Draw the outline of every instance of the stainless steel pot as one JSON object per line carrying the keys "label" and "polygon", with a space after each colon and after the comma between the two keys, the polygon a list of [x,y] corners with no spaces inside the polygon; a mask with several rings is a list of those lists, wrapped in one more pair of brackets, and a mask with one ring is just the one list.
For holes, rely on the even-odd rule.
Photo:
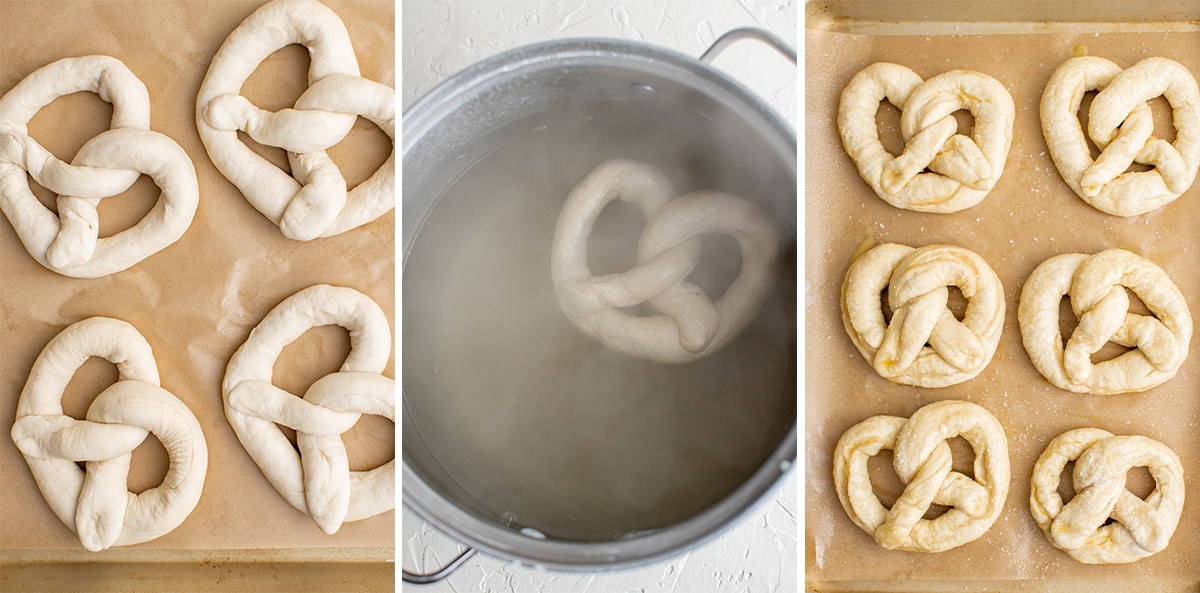
{"label": "stainless steel pot", "polygon": [[[443,192],[498,141],[497,132],[532,117],[569,108],[571,113],[591,112],[646,121],[665,121],[702,143],[717,147],[749,175],[794,252],[796,243],[796,142],[793,130],[758,98],[709,64],[725,46],[736,39],[755,38],[774,46],[795,62],[795,52],[769,33],[742,29],[723,36],[698,60],[650,45],[620,40],[561,40],[516,49],[477,64],[452,77],[417,102],[404,116],[402,226],[405,266],[423,226]],[[568,541],[514,528],[480,510],[442,468],[416,429],[406,394],[403,418],[403,504],[450,536],[470,547],[453,564],[429,576],[404,572],[405,582],[430,582],[442,578],[477,550],[526,565],[569,570],[607,569],[642,564],[685,550],[712,537],[768,496],[796,459],[797,449],[796,419],[754,473],[719,501],[691,517],[666,528],[615,540]],[[786,277],[794,300],[796,278],[790,273]],[[790,330],[794,349],[796,331],[794,317]],[[788,363],[793,386],[795,379],[794,361]],[[420,344],[404,344],[406,353]]]}

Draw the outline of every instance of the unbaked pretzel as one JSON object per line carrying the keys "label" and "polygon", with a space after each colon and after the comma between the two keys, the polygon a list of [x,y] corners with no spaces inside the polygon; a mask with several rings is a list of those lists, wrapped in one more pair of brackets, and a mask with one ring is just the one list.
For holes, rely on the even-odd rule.
{"label": "unbaked pretzel", "polygon": [[[123,271],[177,241],[190,225],[198,204],[198,186],[194,168],[187,154],[170,138],[150,130],[150,103],[145,86],[123,63],[106,55],[61,59],[31,73],[0,99],[0,205],[29,254],[43,266],[66,277],[93,278]],[[110,129],[85,142],[70,164],[64,163],[28,135],[28,124],[36,113],[59,97],[80,91],[94,92],[114,106]],[[161,190],[156,206],[133,227],[100,239],[97,207],[101,200],[124,192],[143,174],[149,175]],[[44,206],[30,190],[26,174],[57,195],[57,214]]]}
{"label": "unbaked pretzel", "polygon": [[[1163,270],[1151,261],[1121,249],[1110,249],[1097,254],[1064,254],[1050,258],[1036,268],[1023,287],[1018,310],[1018,318],[1024,346],[1034,365],[1046,379],[1059,388],[1080,393],[1109,394],[1144,391],[1173,378],[1187,356],[1192,330],[1192,320],[1184,296]],[[1080,323],[1064,345],[1059,324],[1059,308],[1063,296],[1070,296],[1071,307]],[[1093,363],[1090,357],[1109,341],[1133,349],[1109,360]],[[1153,314],[1149,316],[1130,313],[1126,287],[1138,296]]]}
{"label": "unbaked pretzel", "polygon": [[[1075,57],[1061,64],[1050,78],[1042,97],[1040,110],[1044,135],[1051,155],[1062,177],[1078,196],[1098,210],[1118,216],[1135,216],[1163,206],[1179,197],[1193,182],[1200,167],[1200,88],[1189,70],[1175,61],[1159,57],[1147,58],[1124,70],[1109,60],[1098,57]],[[1153,136],[1153,118],[1148,101],[1162,95],[1172,107],[1176,137],[1172,144]],[[1084,95],[1093,90],[1100,90],[1089,109],[1088,135],[1102,152],[1094,162],[1077,115]],[[1154,165],[1153,171],[1125,172],[1134,163]]]}
{"label": "unbaked pretzel", "polygon": [[[697,191],[677,198],[669,181],[655,168],[637,161],[617,159],[600,164],[573,189],[560,212],[554,234],[551,273],[561,308],[576,326],[610,348],[626,355],[664,363],[685,363],[709,356],[737,336],[753,319],[771,290],[778,272],[779,240],[771,220],[749,201],[733,195],[711,191]],[[615,198],[639,204],[648,222],[638,243],[638,265],[627,272],[594,277],[587,266],[587,244],[594,222],[605,206]],[[698,261],[702,233],[724,233],[736,239],[743,253],[740,274],[714,304],[699,287],[685,281]],[[645,317],[629,315],[619,309],[648,302],[663,314]]]}
{"label": "unbaked pretzel", "polygon": [[[924,81],[908,67],[881,62],[868,66],[855,75],[842,93],[838,113],[838,128],[845,149],[854,162],[861,176],[879,197],[895,207],[922,212],[948,213],[962,210],[978,204],[994,186],[1002,175],[1011,143],[1015,108],[1011,97],[1000,81],[981,73],[964,70],[949,71]],[[901,135],[906,144],[900,156],[892,155],[881,144],[876,124],[876,115],[880,102],[886,100],[901,110]],[[968,110],[976,119],[971,137],[957,134],[957,123],[952,114],[961,109]]]}
{"label": "unbaked pretzel", "polygon": [[[230,180],[263,215],[279,226],[284,235],[298,241],[333,236],[370,222],[395,207],[394,147],[395,125],[393,88],[361,77],[349,36],[337,14],[316,0],[276,0],[259,8],[232,32],[215,55],[197,96],[196,123],[209,157],[225,177]],[[307,47],[311,60],[308,76],[309,87],[291,108],[272,113],[258,108],[240,95],[242,85],[261,62],[278,49],[294,43]],[[325,152],[348,134],[359,115],[373,122],[393,140],[393,151],[371,177],[348,192],[343,174]],[[247,147],[237,136],[241,130],[260,144],[286,149],[292,173],[286,173]]]}
{"label": "unbaked pretzel", "polygon": [[[836,491],[844,509],[851,519],[885,548],[916,552],[941,552],[975,540],[989,529],[1001,512],[1009,489],[1010,469],[1006,436],[999,422],[985,409],[971,402],[948,400],[923,406],[909,418],[881,415],[866,419],[844,433],[835,448],[833,475]],[[884,507],[872,490],[867,461],[884,448],[894,451],[894,469],[907,487],[890,509]],[[952,469],[952,454],[946,440],[961,435],[975,451],[974,479]],[[932,503],[952,507],[932,521],[922,518]]]}
{"label": "unbaked pretzel", "polygon": [[[76,533],[85,548],[92,551],[140,543],[160,537],[182,524],[200,499],[207,467],[207,446],[198,421],[184,403],[161,387],[152,349],[141,334],[127,322],[96,316],[67,327],[48,343],[36,360],[19,400],[11,436],[24,457],[48,505],[66,526]],[[91,356],[98,356],[116,364],[120,379],[95,397],[83,421],[64,415],[61,402],[65,389],[78,368]],[[169,469],[161,484],[137,494],[128,491],[126,486],[132,451],[150,434],[159,440],[169,456]],[[76,461],[85,461],[86,471],[79,468]]]}
{"label": "unbaked pretzel", "polygon": [[[1133,562],[1161,551],[1166,547],[1179,522],[1184,502],[1184,480],[1182,462],[1173,451],[1158,441],[1142,436],[1117,436],[1097,428],[1082,428],[1066,432],[1052,440],[1035,464],[1031,480],[1030,510],[1035,520],[1052,544],[1065,551],[1078,561],[1090,564]],[[1127,472],[1134,467],[1147,467],[1156,484],[1155,489],[1143,500],[1125,488]],[[1075,496],[1065,505],[1058,491],[1061,474],[1072,460],[1074,464],[1072,479]]]}
{"label": "unbaked pretzel", "polygon": [[[344,522],[364,519],[394,509],[394,459],[369,471],[350,471],[346,451],[340,435],[350,429],[363,414],[381,415],[394,422],[394,380],[380,374],[388,363],[392,342],[386,316],[374,301],[353,289],[316,284],[287,298],[267,315],[230,359],[222,385],[225,413],[240,442],[278,492],[296,509],[311,516],[323,532],[334,534]],[[351,351],[339,371],[316,381],[301,398],[272,385],[273,367],[283,348],[314,326],[337,324],[350,331]],[[296,429],[298,452],[275,424]]]}
{"label": "unbaked pretzel", "polygon": [[[855,260],[848,269],[841,290],[844,328],[860,353],[880,376],[892,382],[923,387],[941,387],[960,383],[976,376],[987,366],[995,352],[1002,331],[1005,309],[1003,288],[997,275],[980,256],[961,247],[942,245],[925,246],[918,249],[893,243],[877,245]],[[947,306],[949,286],[957,286],[968,301],[964,318],[960,323]],[[880,295],[886,287],[893,316],[889,324],[885,321]]]}

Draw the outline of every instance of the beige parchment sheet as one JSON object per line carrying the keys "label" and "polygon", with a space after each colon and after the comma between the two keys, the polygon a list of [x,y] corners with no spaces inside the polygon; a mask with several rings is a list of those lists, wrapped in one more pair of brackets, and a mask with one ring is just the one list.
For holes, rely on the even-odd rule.
{"label": "beige parchment sheet", "polygon": [[[0,94],[38,68],[62,57],[107,54],[121,60],[149,88],[152,129],[175,140],[192,159],[199,179],[200,200],[195,219],[180,241],[125,271],[101,279],[71,279],[42,268],[25,251],[6,218],[0,224],[0,298],[2,318],[0,381],[0,550],[83,550],[75,535],[55,517],[43,500],[24,461],[9,437],[18,399],[34,361],[47,342],[69,324],[93,316],[111,316],[133,324],[152,346],[164,387],[184,402],[198,418],[209,447],[209,463],[202,500],[183,524],[165,536],[136,547],[149,550],[373,548],[393,546],[394,511],[343,526],[336,535],[325,535],[308,516],[292,508],[270,485],[237,440],[223,413],[220,385],[228,359],[270,309],[298,290],[321,283],[351,287],[374,299],[387,314],[394,336],[394,213],[336,237],[306,242],[288,240],[215,169],[200,140],[194,123],[195,97],[213,55],[227,36],[262,0],[198,0],[30,1],[0,0]],[[323,0],[346,24],[364,77],[394,86],[394,2]],[[67,163],[84,142],[107,128],[112,108],[93,94],[79,93],[55,101],[32,120],[31,135]],[[275,368],[275,384],[298,394],[323,375],[337,370],[349,349],[348,333],[335,325],[312,329],[284,351]],[[263,109],[290,107],[306,86],[307,52],[294,44],[272,55],[248,81],[242,93]],[[361,117],[350,135],[329,152],[352,185],[366,179],[386,159],[393,146],[381,130]],[[345,437],[352,469],[368,469],[394,457],[393,423],[366,415]],[[145,175],[126,194],[101,202],[101,237],[129,227],[152,207],[159,191]],[[81,419],[92,399],[117,378],[114,365],[92,357],[71,382],[63,401],[66,413]],[[160,444],[149,438],[134,453],[130,485],[136,492],[157,485],[166,471],[166,457]],[[287,170],[283,151],[263,148],[263,154]],[[53,208],[53,195],[34,187],[42,201]],[[383,373],[394,378],[394,361]]]}
{"label": "beige parchment sheet", "polygon": [[[808,30],[806,34],[806,413],[806,579],[820,591],[851,581],[883,582],[882,589],[911,588],[906,581],[1043,581],[1034,589],[1061,581],[1083,581],[1144,590],[1192,590],[1200,580],[1200,342],[1194,336],[1188,358],[1174,380],[1142,394],[1115,396],[1078,395],[1052,387],[1032,366],[1022,345],[1016,315],[1021,285],[1038,264],[1055,254],[1122,247],[1149,258],[1166,270],[1186,296],[1194,320],[1200,319],[1200,182],[1167,207],[1126,220],[1096,211],[1078,198],[1060,178],[1047,151],[1038,114],[1041,93],[1053,70],[1079,46],[1126,67],[1147,56],[1167,56],[1184,64],[1195,76],[1200,74],[1200,33],[871,37]],[[844,431],[869,416],[883,414],[907,417],[924,404],[946,399],[964,399],[981,405],[997,416],[1007,433],[1012,473],[1011,489],[1001,516],[984,537],[939,555],[886,551],[849,520],[838,501],[831,476],[833,448]],[[892,208],[873,194],[843,150],[835,125],[841,90],[858,70],[879,60],[907,65],[924,79],[950,69],[972,69],[989,74],[1006,85],[1016,104],[1013,145],[1002,178],[982,204],[955,214],[923,214]],[[1003,283],[1007,306],[1004,331],[992,364],[975,379],[944,389],[923,389],[893,384],[877,376],[857,352],[842,327],[839,288],[853,251],[867,239],[918,246],[936,243],[956,244],[979,253],[994,269]],[[1030,472],[1047,442],[1067,429],[1096,426],[1115,433],[1147,435],[1171,447],[1183,460],[1187,493],[1183,515],[1168,549],[1131,565],[1097,566],[1080,564],[1050,544],[1029,514]],[[880,118],[897,138],[898,110]],[[1150,586],[1150,579],[1175,582],[1173,589]]]}

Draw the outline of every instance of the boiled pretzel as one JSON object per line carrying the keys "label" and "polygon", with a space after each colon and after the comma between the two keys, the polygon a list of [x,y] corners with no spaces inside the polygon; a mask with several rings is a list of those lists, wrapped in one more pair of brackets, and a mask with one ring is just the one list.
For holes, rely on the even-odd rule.
{"label": "boiled pretzel", "polygon": [[[866,419],[844,433],[835,448],[833,475],[836,491],[844,509],[851,519],[885,548],[916,552],[940,552],[968,543],[983,535],[999,517],[1009,490],[1010,470],[1006,437],[1002,426],[987,410],[970,402],[947,400],[923,406],[909,418],[881,415]],[[868,460],[884,448],[894,451],[894,468],[907,487],[890,509],[884,507],[873,491],[867,466]],[[961,435],[975,451],[974,479],[952,469],[952,455],[946,440]],[[932,520],[922,518],[932,503],[952,507],[942,515]]]}
{"label": "boiled pretzel", "polygon": [[[190,225],[198,204],[198,187],[195,171],[187,154],[170,138],[149,130],[150,108],[146,87],[119,61],[106,55],[62,59],[34,71],[0,99],[0,205],[26,249],[43,266],[66,277],[95,278],[123,271],[177,241]],[[61,161],[28,135],[28,124],[38,111],[59,97],[82,91],[93,92],[114,105],[110,129],[85,142],[70,164]],[[101,200],[124,192],[143,174],[149,175],[162,191],[154,208],[133,227],[100,239],[97,207]],[[57,194],[57,214],[41,204],[30,188],[26,175]]]}
{"label": "boiled pretzel", "polygon": [[[1051,155],[1062,177],[1078,196],[1098,210],[1118,216],[1134,216],[1162,207],[1179,197],[1193,182],[1200,167],[1200,88],[1192,74],[1179,63],[1160,57],[1147,58],[1124,70],[1109,60],[1098,57],[1077,57],[1067,60],[1055,70],[1043,94],[1040,108],[1043,132]],[[1153,118],[1148,101],[1162,95],[1172,107],[1176,137],[1172,144],[1153,136]],[[1093,161],[1077,115],[1084,95],[1093,90],[1100,90],[1089,110],[1088,136],[1103,152]],[[1151,171],[1125,172],[1134,163],[1155,166]]]}
{"label": "boiled pretzel", "polygon": [[[230,180],[263,215],[279,226],[284,235],[297,241],[333,236],[370,222],[395,207],[394,150],[370,178],[348,191],[344,177],[325,151],[346,137],[359,115],[372,121],[394,141],[395,134],[394,89],[362,78],[347,31],[335,13],[316,0],[276,0],[259,8],[233,31],[218,50],[201,85],[197,100],[196,123],[207,153],[224,176]],[[260,63],[279,48],[295,43],[307,47],[311,60],[308,76],[309,86],[292,108],[272,113],[258,108],[240,95],[242,86]],[[292,173],[286,173],[247,147],[237,136],[240,130],[260,144],[286,149]]]}
{"label": "boiled pretzel", "polygon": [[[862,177],[879,197],[895,207],[922,212],[948,213],[962,210],[978,204],[997,183],[1003,171],[1011,143],[1015,109],[1011,96],[1000,82],[982,73],[960,70],[946,72],[924,81],[911,70],[903,66],[883,62],[870,65],[855,75],[842,93],[838,113],[838,128],[843,145]],[[901,133],[906,145],[901,155],[892,155],[881,144],[876,124],[876,113],[882,100],[886,100],[901,110]],[[967,109],[976,119],[971,137],[956,134],[957,124],[952,114],[961,109]]]}
{"label": "boiled pretzel", "polygon": [[[1110,249],[1095,255],[1065,254],[1050,258],[1036,268],[1023,287],[1017,314],[1024,346],[1034,365],[1049,382],[1062,389],[1081,393],[1110,394],[1144,391],[1173,378],[1187,356],[1192,330],[1192,320],[1184,296],[1163,270],[1151,261],[1121,249]],[[1065,296],[1070,296],[1071,306],[1080,323],[1064,345],[1059,324],[1060,301]],[[1109,341],[1133,349],[1109,360],[1093,363],[1090,357]],[[1138,296],[1153,314],[1149,316],[1130,313],[1126,287]]]}
{"label": "boiled pretzel", "polygon": [[[1178,524],[1184,503],[1184,483],[1183,468],[1178,456],[1163,444],[1143,436],[1115,436],[1106,431],[1092,428],[1070,430],[1052,440],[1034,466],[1030,499],[1031,513],[1051,543],[1081,562],[1091,564],[1132,562],[1159,552],[1166,547]],[[1154,491],[1143,500],[1125,488],[1127,473],[1132,467],[1147,467],[1156,484]],[[1072,479],[1075,496],[1065,505],[1058,491],[1061,476],[1068,463],[1074,461]]]}
{"label": "boiled pretzel", "polygon": [[[844,328],[858,350],[880,376],[892,382],[923,387],[942,387],[962,382],[976,376],[987,366],[995,352],[1003,326],[1005,303],[1000,280],[986,262],[975,253],[956,246],[935,245],[918,248],[890,243],[876,246],[854,261],[848,269],[841,290]],[[947,307],[948,286],[957,286],[969,302],[961,323]],[[881,293],[886,288],[893,315],[890,323],[886,322],[881,304]]]}
{"label": "boiled pretzel", "polygon": [[[186,405],[160,386],[156,364],[149,344],[131,325],[115,319],[95,317],[70,325],[48,343],[36,360],[19,400],[11,435],[30,468],[47,503],[62,522],[76,534],[85,548],[95,551],[149,541],[170,532],[185,520],[200,499],[207,467],[207,447],[200,425]],[[61,402],[65,389],[77,369],[91,356],[103,357],[118,366],[119,380],[96,396],[82,421],[64,415]],[[135,495],[126,486],[132,451],[150,434],[159,440],[169,456],[169,470],[160,485]],[[86,462],[84,471],[78,467],[77,461]]]}
{"label": "boiled pretzel", "polygon": [[[702,190],[678,197],[663,174],[651,166],[631,160],[612,160],[599,165],[572,190],[558,216],[553,243],[551,274],[561,308],[577,327],[619,353],[663,363],[686,363],[708,356],[730,342],[751,322],[771,290],[778,272],[779,241],[772,222],[753,204],[735,195]],[[638,245],[638,265],[627,272],[594,277],[587,265],[587,242],[596,219],[608,203],[616,199],[638,203],[648,220]],[[734,236],[742,251],[742,271],[715,304],[700,289],[685,280],[699,260],[701,233],[720,233]],[[648,302],[663,314],[646,317],[631,316],[619,309]]]}
{"label": "boiled pretzel", "polygon": [[[310,515],[324,532],[334,534],[344,522],[364,519],[394,509],[394,460],[368,471],[350,471],[346,451],[340,435],[350,429],[364,413],[383,416],[394,422],[395,380],[381,375],[389,359],[392,340],[384,312],[366,296],[350,288],[315,285],[288,297],[267,315],[230,359],[222,385],[225,413],[240,442],[278,492],[296,509]],[[350,331],[351,351],[340,370],[315,382],[301,398],[272,385],[272,369],[283,348],[312,327],[335,323]],[[297,431],[298,453],[276,424],[286,425]]]}

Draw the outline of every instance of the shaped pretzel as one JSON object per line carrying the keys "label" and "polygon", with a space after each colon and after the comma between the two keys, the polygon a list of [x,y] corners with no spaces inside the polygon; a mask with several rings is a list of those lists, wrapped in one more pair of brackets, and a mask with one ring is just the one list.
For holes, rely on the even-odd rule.
{"label": "shaped pretzel", "polygon": [[[1023,287],[1017,314],[1024,346],[1034,365],[1045,378],[1059,388],[1080,393],[1111,394],[1144,391],[1173,378],[1187,356],[1192,330],[1192,319],[1183,295],[1163,270],[1151,261],[1121,249],[1110,249],[1096,255],[1064,254],[1050,258],[1036,268]],[[1071,307],[1080,323],[1064,345],[1059,324],[1059,307],[1063,296],[1070,296]],[[1090,357],[1109,341],[1133,349],[1109,360],[1093,363]],[[1139,297],[1153,314],[1149,316],[1130,313],[1126,287]]]}
{"label": "shaped pretzel", "polygon": [[[1162,207],[1179,197],[1193,182],[1200,167],[1200,88],[1189,70],[1175,61],[1159,57],[1147,58],[1124,70],[1109,60],[1098,57],[1077,57],[1067,60],[1055,70],[1043,94],[1040,108],[1043,132],[1052,157],[1061,176],[1077,195],[1098,210],[1118,216],[1134,216]],[[1176,137],[1171,143],[1153,136],[1153,118],[1148,101],[1161,95],[1171,104]],[[1089,109],[1088,137],[1102,150],[1100,156],[1093,161],[1077,115],[1084,95],[1093,90],[1100,90]],[[1151,171],[1125,172],[1134,163],[1154,166]]]}
{"label": "shaped pretzel", "polygon": [[[77,534],[84,548],[95,551],[149,541],[170,532],[184,521],[200,499],[207,467],[207,446],[197,419],[179,399],[161,387],[154,357],[148,342],[131,325],[115,319],[95,317],[70,325],[48,343],[36,360],[19,400],[11,435],[30,468],[47,503],[63,523]],[[119,380],[96,396],[82,421],[64,415],[61,403],[64,392],[75,371],[91,356],[103,357],[118,366]],[[135,495],[126,486],[132,451],[150,434],[159,440],[169,456],[169,469],[161,485]],[[85,461],[85,471],[76,464]]]}
{"label": "shaped pretzel", "polygon": [[[833,475],[836,491],[844,509],[851,519],[885,548],[916,552],[941,552],[975,540],[989,529],[1001,512],[1009,490],[1010,470],[1007,443],[1003,428],[987,410],[971,402],[946,400],[922,407],[908,419],[883,415],[871,417],[850,428],[839,440],[835,450]],[[867,467],[868,459],[884,448],[894,451],[894,468],[907,487],[890,509],[884,507],[873,491]],[[975,451],[974,479],[952,469],[952,455],[946,440],[961,435]],[[932,520],[922,518],[932,503],[952,507],[942,515]]]}
{"label": "shaped pretzel", "polygon": [[[1184,483],[1183,468],[1178,456],[1162,443],[1143,436],[1117,436],[1095,427],[1070,430],[1052,440],[1033,467],[1030,503],[1031,513],[1051,543],[1084,564],[1130,563],[1158,552],[1166,547],[1178,524],[1184,503]],[[1143,500],[1125,488],[1127,472],[1134,467],[1148,467],[1156,488]],[[1075,462],[1072,479],[1075,496],[1065,505],[1058,491],[1061,475],[1069,462]]]}
{"label": "shaped pretzel", "polygon": [[[359,115],[372,121],[394,141],[395,134],[394,89],[362,78],[347,31],[335,13],[316,0],[276,0],[259,8],[232,32],[215,55],[198,93],[196,123],[207,153],[223,175],[233,183],[260,212],[278,226],[284,235],[297,241],[333,236],[370,222],[394,208],[395,194],[394,150],[372,176],[348,192],[344,177],[325,151],[346,137]],[[293,42],[307,47],[311,60],[308,76],[309,87],[291,108],[272,113],[258,108],[239,94],[244,83],[259,64],[273,52]],[[260,144],[286,149],[292,173],[286,173],[247,147],[237,136],[241,130]]]}
{"label": "shaped pretzel", "polygon": [[[29,254],[43,266],[63,276],[94,279],[124,270],[177,241],[190,225],[198,204],[198,187],[195,171],[187,154],[169,137],[150,131],[150,106],[146,87],[119,61],[106,55],[62,59],[34,71],[0,99],[0,205]],[[70,164],[63,162],[29,136],[28,125],[37,112],[61,96],[83,91],[92,92],[114,105],[110,129],[85,142]],[[143,174],[149,175],[161,190],[156,206],[133,227],[100,239],[97,207],[101,200],[124,192]],[[26,175],[57,194],[57,214],[43,205],[31,191]]]}
{"label": "shaped pretzel", "polygon": [[[978,204],[997,183],[1003,171],[1011,143],[1015,109],[1011,96],[1001,83],[986,74],[964,70],[948,71],[925,81],[905,66],[882,62],[870,65],[855,75],[842,93],[838,113],[838,129],[845,149],[855,164],[861,176],[881,199],[898,208],[923,212],[948,213],[962,210]],[[886,100],[901,110],[901,133],[906,146],[900,155],[892,155],[881,144],[876,124],[876,115],[880,102]],[[957,123],[952,114],[961,109],[967,109],[976,119],[971,137],[957,134]]]}
{"label": "shaped pretzel", "polygon": [[[730,342],[752,321],[773,286],[778,271],[779,241],[773,223],[752,203],[734,195],[704,190],[677,197],[665,175],[651,166],[631,160],[612,160],[599,165],[572,190],[559,214],[554,234],[551,273],[561,308],[578,328],[622,354],[664,363],[686,363],[708,356]],[[638,266],[626,272],[594,277],[587,265],[587,244],[594,222],[606,205],[615,198],[639,204],[648,220],[638,245]],[[742,271],[715,304],[699,288],[685,280],[699,260],[700,233],[723,233],[736,239],[742,251]],[[648,302],[663,314],[649,317],[632,316],[619,309]]]}
{"label": "shaped pretzel", "polygon": [[[995,352],[1003,325],[1005,306],[1000,280],[986,262],[974,252],[955,246],[935,245],[918,248],[889,243],[876,246],[854,261],[846,273],[841,292],[843,320],[846,331],[860,353],[880,376],[892,382],[923,387],[942,387],[962,382],[976,376],[987,366]],[[961,323],[947,307],[948,286],[958,287],[969,302]],[[881,292],[887,288],[888,303],[893,313],[890,323],[886,322],[881,304]]]}
{"label": "shaped pretzel", "polygon": [[[380,374],[388,363],[392,342],[386,315],[371,299],[352,289],[317,284],[288,297],[267,315],[230,359],[222,385],[225,413],[240,442],[278,492],[296,509],[311,516],[323,532],[334,534],[344,522],[364,519],[394,509],[394,459],[369,471],[350,471],[346,451],[340,435],[350,429],[364,413],[383,416],[394,422],[395,381]],[[272,369],[283,348],[312,327],[335,323],[350,331],[351,351],[339,371],[316,381],[301,398],[272,385]],[[297,431],[298,452],[275,424],[287,425]]]}

